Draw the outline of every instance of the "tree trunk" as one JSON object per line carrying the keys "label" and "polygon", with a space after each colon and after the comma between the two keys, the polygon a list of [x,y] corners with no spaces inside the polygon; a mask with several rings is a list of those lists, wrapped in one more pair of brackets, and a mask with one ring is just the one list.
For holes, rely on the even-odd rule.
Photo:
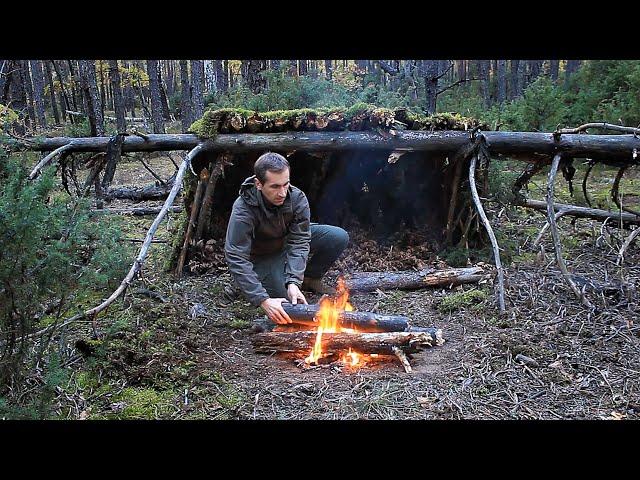
{"label": "tree trunk", "polygon": [[497,60],[497,100],[499,104],[503,103],[506,99],[506,60]]}
{"label": "tree trunk", "polygon": [[21,80],[24,86],[24,90],[26,97],[26,101],[28,116],[28,120],[27,124],[32,127],[35,127],[36,123],[36,120],[34,104],[33,89],[31,77],[29,69],[29,62],[26,60],[20,60],[20,74]]}
{"label": "tree trunk", "polygon": [[191,90],[189,77],[187,60],[179,60],[181,83],[181,88],[182,92],[181,97],[181,115],[182,127],[183,133],[187,131],[191,124]]}
{"label": "tree trunk", "polygon": [[204,99],[203,95],[204,83],[204,62],[201,60],[191,60],[191,95],[192,113],[191,120],[192,122],[202,117],[204,110]]}
{"label": "tree trunk", "polygon": [[529,60],[528,63],[529,74],[528,77],[527,85],[531,83],[537,79],[540,75],[541,70],[542,62],[541,60]]}
{"label": "tree trunk", "polygon": [[266,79],[263,77],[262,72],[265,68],[265,60],[246,60],[246,72],[245,83],[254,94],[261,93],[266,87]]}
{"label": "tree trunk", "polygon": [[581,61],[579,60],[567,60],[565,71],[565,88],[568,87],[570,77],[578,70]]}
{"label": "tree trunk", "polygon": [[[127,74],[122,80],[124,84],[123,91],[125,105],[125,109],[131,112],[131,117],[136,117],[135,108],[135,96],[133,86],[133,81],[131,75]],[[128,70],[130,68],[127,61],[123,61],[123,67]]]}
{"label": "tree trunk", "polygon": [[117,60],[109,60],[109,76],[111,84],[116,122],[117,129],[118,133],[126,133],[126,116],[124,100],[122,91],[120,74]]}
{"label": "tree trunk", "polygon": [[172,181],[160,186],[153,185],[141,188],[135,187],[123,187],[112,189],[105,193],[104,198],[108,200],[119,199],[125,199],[137,201],[150,200],[159,200],[166,199],[174,184]]}
{"label": "tree trunk", "polygon": [[224,92],[228,91],[229,87],[229,69],[228,60],[224,60],[223,63],[224,74],[223,77],[223,90]]}
{"label": "tree trunk", "polygon": [[290,76],[294,77],[298,75],[298,67],[297,60],[290,60],[289,63],[289,69],[288,71]]}
{"label": "tree trunk", "polygon": [[225,74],[223,66],[223,60],[215,60],[216,82],[216,90],[218,93],[222,93],[226,91],[225,84],[225,77],[224,79]]}
{"label": "tree trunk", "polygon": [[[64,100],[64,105],[61,105],[62,115],[64,120],[66,115],[66,110],[72,110],[72,103],[70,97],[64,84],[65,82],[65,77],[62,72],[65,71],[52,59],[51,63],[57,76],[60,83],[62,95]],[[69,116],[69,120],[74,125],[74,121],[73,117]]]}
{"label": "tree trunk", "polygon": [[333,67],[332,60],[325,60],[325,76],[327,80],[331,81],[332,79],[333,71]]}
{"label": "tree trunk", "polygon": [[557,82],[559,74],[559,65],[560,61],[558,60],[550,60],[550,76],[553,82]]}
{"label": "tree trunk", "polygon": [[306,76],[308,72],[308,69],[307,60],[298,60],[298,71],[300,76]]}
{"label": "tree trunk", "polygon": [[491,106],[490,87],[490,79],[489,72],[490,60],[479,60],[479,74],[481,82],[481,89],[484,105],[487,109]]}
{"label": "tree trunk", "polygon": [[81,80],[83,87],[83,96],[85,100],[86,112],[90,121],[92,136],[100,136],[104,135],[104,126],[101,108],[100,109],[98,90],[96,81],[95,64],[93,60],[81,60],[79,63]]}
{"label": "tree trunk", "polygon": [[0,60],[0,104],[6,105],[6,100],[8,96],[8,88],[4,88],[9,86],[7,84],[7,79],[8,77],[6,73],[9,69],[11,65],[12,61],[10,60]]}
{"label": "tree trunk", "polygon": [[166,92],[169,97],[172,97],[175,91],[175,82],[173,60],[166,60],[163,62],[165,75]]}
{"label": "tree trunk", "polygon": [[[323,333],[322,338],[322,349],[325,354],[344,352],[351,348],[360,353],[367,354],[371,353],[393,355],[395,346],[406,353],[416,353],[425,348],[443,343],[441,331],[437,330],[438,336],[434,337],[427,332],[398,332],[376,333]],[[316,332],[310,331],[303,331],[299,332],[272,332],[255,334],[252,339],[252,344],[257,352],[310,352],[316,339]]]}
{"label": "tree trunk", "polygon": [[98,65],[100,76],[100,111],[104,120],[104,114],[106,106],[106,92],[104,75],[104,71],[105,65],[104,61],[99,61]]}
{"label": "tree trunk", "polygon": [[27,102],[23,80],[21,73],[22,68],[19,60],[13,62],[12,69],[11,78],[7,80],[11,99],[8,103],[10,107],[18,113],[20,118],[20,120],[16,122],[13,124],[13,128],[16,133],[20,135],[24,135],[26,131],[25,128],[25,124],[20,121],[24,121],[27,114]]}
{"label": "tree trunk", "polygon": [[158,60],[147,60],[147,72],[149,76],[149,83],[151,102],[151,113],[153,129],[153,133],[165,133],[163,118],[163,107],[161,97],[159,81],[160,77],[158,69]]}
{"label": "tree trunk", "polygon": [[42,128],[46,128],[47,126],[45,111],[44,72],[43,74],[42,63],[40,60],[31,60],[30,62],[33,81],[33,90],[36,116],[38,125]]}
{"label": "tree trunk", "polygon": [[423,63],[422,68],[424,72],[425,92],[425,107],[428,114],[435,114],[437,107],[438,77],[438,60],[425,60]]}
{"label": "tree trunk", "polygon": [[520,60],[511,60],[510,65],[511,72],[510,73],[510,99],[518,98],[521,94],[521,86],[519,72]]}
{"label": "tree trunk", "polygon": [[70,96],[71,102],[73,106],[73,110],[79,110],[79,104],[82,100],[82,94],[80,91],[80,98],[78,95],[78,91],[80,83],[81,83],[78,69],[74,70],[73,62],[71,60],[67,60],[67,66],[69,71],[70,89]]}
{"label": "tree trunk", "polygon": [[270,63],[270,69],[273,70],[279,70],[281,64],[281,60],[271,60]]}
{"label": "tree trunk", "polygon": [[54,118],[55,124],[59,126],[61,122],[56,100],[54,89],[53,79],[50,65],[46,60],[44,63],[45,67],[45,71],[49,88],[49,93],[51,106]]}

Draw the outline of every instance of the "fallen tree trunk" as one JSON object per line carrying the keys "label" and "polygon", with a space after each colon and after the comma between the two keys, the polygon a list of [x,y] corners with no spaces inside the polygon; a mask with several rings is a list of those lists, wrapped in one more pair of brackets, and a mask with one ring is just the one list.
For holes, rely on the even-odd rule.
{"label": "fallen tree trunk", "polygon": [[[442,333],[438,328],[436,335],[433,336],[427,332],[397,332],[375,333],[326,333],[322,335],[322,350],[326,353],[334,353],[344,351],[351,348],[361,353],[368,354],[372,353],[390,355],[395,355],[394,347],[399,349],[406,353],[417,353],[425,348],[444,344]],[[261,353],[284,352],[304,352],[312,348],[316,339],[316,333],[309,331],[299,332],[278,332],[258,333],[252,337],[252,343],[256,351]]]}
{"label": "fallen tree trunk", "polygon": [[[359,331],[370,332],[381,332],[404,331],[409,327],[409,318],[402,316],[388,315],[384,315],[371,312],[341,311],[338,318],[338,326],[344,328],[355,329]],[[294,305],[283,301],[282,306],[294,323],[317,327],[318,323],[314,319],[320,308],[318,304],[298,304]]]}
{"label": "fallen tree trunk", "polygon": [[[553,207],[556,212],[562,212],[562,216],[567,215],[582,218],[590,218],[603,221],[609,219],[620,220],[624,223],[640,224],[640,216],[635,215],[627,212],[611,211],[589,208],[566,204],[553,203]],[[519,206],[541,210],[547,210],[547,203],[543,201],[528,199],[516,204]],[[609,225],[615,226],[615,222]]]}
{"label": "fallen tree trunk", "polygon": [[[162,207],[142,207],[138,208],[118,209],[95,209],[90,211],[89,215],[111,214],[136,216],[157,215],[162,209]],[[179,206],[173,206],[168,209],[168,213],[178,213],[182,212],[183,208]]]}
{"label": "fallen tree trunk", "polygon": [[434,268],[427,269],[417,272],[408,271],[394,272],[367,272],[355,273],[345,279],[347,287],[350,291],[357,291],[362,292],[391,289],[405,289],[410,290],[438,286],[446,286],[477,282],[488,276],[481,267],[468,267],[466,268],[455,268],[439,270]]}
{"label": "fallen tree trunk", "polygon": [[103,195],[106,200],[121,199],[125,199],[137,201],[150,200],[162,200],[166,199],[173,186],[173,181],[164,185],[153,185],[142,188],[130,187],[123,187],[111,189]]}
{"label": "fallen tree trunk", "polygon": [[[136,122],[142,122],[145,120],[141,117],[125,117],[125,121]],[[66,110],[66,113],[70,115],[86,117],[87,115],[81,112],[69,111],[71,110]],[[116,117],[108,116],[104,116],[104,119],[107,120],[115,122],[117,121]]]}
{"label": "fallen tree trunk", "polygon": [[[242,133],[238,134],[220,134],[204,143],[202,149],[207,150],[236,152],[241,151],[277,149],[316,151],[334,151],[364,148],[384,150],[427,151],[453,154],[470,141],[470,133],[463,131],[422,131],[404,130],[393,135],[383,136],[375,132],[340,131],[336,132],[292,132],[257,134]],[[564,134],[556,141],[552,133],[524,132],[483,132],[490,154],[511,155],[525,155],[538,154],[552,156],[560,151],[565,157],[586,157],[608,161],[618,160],[627,163],[635,163],[634,152],[640,148],[640,139],[630,135],[606,135]],[[143,136],[129,136],[124,139],[122,151],[190,150],[204,140],[192,134],[151,134]],[[50,151],[73,142],[72,151],[106,151],[109,137],[88,137],[82,138],[56,137],[41,139],[33,138],[17,143],[27,150]]]}

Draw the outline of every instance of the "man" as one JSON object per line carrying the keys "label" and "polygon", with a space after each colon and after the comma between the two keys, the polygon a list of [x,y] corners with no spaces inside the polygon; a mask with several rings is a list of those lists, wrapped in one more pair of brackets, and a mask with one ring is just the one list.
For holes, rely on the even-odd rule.
{"label": "man", "polygon": [[321,279],[345,248],[349,239],[347,232],[336,226],[310,224],[310,210],[306,195],[299,189],[290,184],[290,169],[288,161],[280,154],[269,152],[259,157],[254,166],[255,175],[246,179],[241,186],[238,199],[234,202],[226,234],[225,257],[236,286],[252,305],[262,307],[270,319],[276,323],[292,323],[282,306],[283,301],[308,303],[300,289],[306,289],[320,293],[331,293],[322,284]]}

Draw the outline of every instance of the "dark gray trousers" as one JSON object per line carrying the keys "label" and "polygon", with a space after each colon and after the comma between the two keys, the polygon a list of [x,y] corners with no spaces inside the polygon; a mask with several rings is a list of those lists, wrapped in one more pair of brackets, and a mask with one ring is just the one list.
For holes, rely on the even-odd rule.
{"label": "dark gray trousers", "polygon": [[[310,278],[321,278],[330,268],[347,246],[349,239],[348,233],[340,227],[311,223],[310,228],[311,232],[310,251],[304,275]],[[272,298],[287,298],[287,289],[285,285],[285,250],[275,254],[257,257],[253,259],[254,270],[262,284]]]}

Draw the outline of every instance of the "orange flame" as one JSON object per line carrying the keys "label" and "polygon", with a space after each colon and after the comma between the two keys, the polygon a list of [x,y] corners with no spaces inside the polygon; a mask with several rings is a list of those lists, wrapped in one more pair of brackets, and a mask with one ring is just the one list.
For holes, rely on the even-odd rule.
{"label": "orange flame", "polygon": [[[322,337],[323,333],[329,333],[346,332],[353,333],[357,330],[339,327],[339,319],[341,311],[354,311],[352,305],[348,302],[349,292],[343,277],[339,277],[336,293],[333,297],[326,296],[320,299],[320,308],[314,319],[318,322],[317,334],[314,345],[309,355],[305,360],[306,364],[317,363],[318,359],[322,357]],[[361,355],[355,352],[352,352],[350,348],[348,353],[343,355],[341,359],[347,365],[353,366],[358,365]]]}

